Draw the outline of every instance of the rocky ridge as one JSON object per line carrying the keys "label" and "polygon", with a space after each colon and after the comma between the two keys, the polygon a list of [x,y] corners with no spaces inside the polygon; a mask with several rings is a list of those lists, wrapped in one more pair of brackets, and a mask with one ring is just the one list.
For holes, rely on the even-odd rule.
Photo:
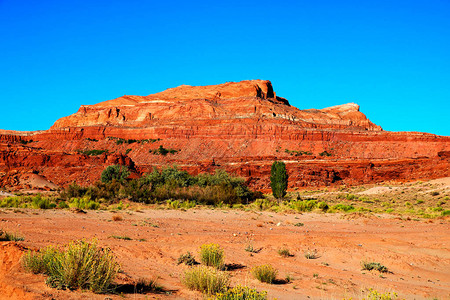
{"label": "rocky ridge", "polygon": [[[26,132],[0,131],[0,186],[10,188],[28,188],[21,177],[33,172],[62,187],[73,181],[83,184],[91,183],[98,179],[103,168],[112,163],[126,164],[138,175],[157,167],[175,164],[193,173],[223,168],[246,178],[254,188],[268,189],[268,175],[271,163],[276,159],[286,161],[290,175],[290,187],[338,184],[355,184],[393,180],[423,179],[450,176],[450,137],[421,133],[387,132],[372,122],[361,112],[357,104],[352,103],[321,109],[300,110],[290,105],[287,100],[276,95],[270,81],[250,80],[210,86],[193,87],[185,85],[147,96],[126,96],[92,105],[82,105],[76,114],[59,119],[48,131]],[[105,150],[103,154],[96,156],[86,155],[86,150]],[[160,147],[172,150],[168,155],[157,155]]]}

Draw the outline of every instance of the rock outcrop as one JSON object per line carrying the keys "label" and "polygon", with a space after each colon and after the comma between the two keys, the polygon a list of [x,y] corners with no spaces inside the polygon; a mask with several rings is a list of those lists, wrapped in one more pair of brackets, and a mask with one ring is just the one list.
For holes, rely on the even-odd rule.
{"label": "rock outcrop", "polygon": [[[37,132],[21,132],[0,131],[0,177],[2,186],[12,187],[18,174],[32,171],[63,187],[74,180],[82,184],[91,183],[97,179],[105,166],[114,163],[126,164],[140,175],[154,167],[175,164],[194,173],[223,168],[244,177],[256,188],[267,188],[271,162],[277,159],[286,161],[291,180],[290,187],[365,183],[389,180],[403,180],[433,178],[450,175],[450,160],[447,154],[450,150],[450,138],[423,133],[399,133],[383,131],[380,126],[374,124],[361,112],[357,104],[352,103],[321,109],[300,110],[290,105],[287,100],[276,95],[270,81],[253,80],[210,86],[193,87],[185,85],[148,96],[126,96],[92,105],[84,105],[73,115],[57,120],[49,130]],[[86,150],[105,150],[100,156],[88,156]],[[160,156],[159,148],[169,150],[168,154]]]}

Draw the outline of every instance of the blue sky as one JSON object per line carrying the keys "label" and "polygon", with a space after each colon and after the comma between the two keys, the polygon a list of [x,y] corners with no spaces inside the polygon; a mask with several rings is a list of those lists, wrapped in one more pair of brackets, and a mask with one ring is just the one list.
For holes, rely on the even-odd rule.
{"label": "blue sky", "polygon": [[320,108],[351,102],[359,103],[362,111],[375,123],[390,131],[418,131],[450,136],[450,0],[400,1],[263,1],[139,1],[135,0],[121,1],[54,1],[0,0],[0,73],[1,129],[30,130],[47,129],[59,118],[76,112],[81,104],[92,104],[126,95],[146,95],[183,84],[205,85],[250,79],[270,79],[278,95],[286,98],[299,109]]}

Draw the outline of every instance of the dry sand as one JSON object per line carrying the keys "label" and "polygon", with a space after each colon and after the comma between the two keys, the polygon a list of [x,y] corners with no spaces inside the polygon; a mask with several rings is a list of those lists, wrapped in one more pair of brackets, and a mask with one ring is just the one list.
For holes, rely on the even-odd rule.
{"label": "dry sand", "polygon": [[[360,298],[364,289],[375,288],[381,292],[394,291],[405,299],[450,299],[450,235],[448,219],[426,220],[404,220],[390,216],[371,216],[309,213],[305,214],[281,214],[266,212],[247,212],[232,210],[191,210],[187,211],[175,210],[147,210],[140,212],[117,212],[123,217],[123,221],[112,221],[112,216],[118,213],[106,211],[90,211],[85,214],[62,210],[0,210],[0,228],[12,232],[18,232],[26,238],[23,243],[1,242],[0,289],[1,299],[33,297],[37,299],[57,298],[76,299],[105,299],[105,295],[100,295],[79,291],[58,291],[45,286],[44,276],[28,274],[20,267],[19,259],[25,248],[33,249],[52,244],[63,244],[76,239],[98,239],[100,245],[110,247],[120,262],[124,273],[119,276],[122,281],[159,276],[159,281],[168,293],[142,295],[126,294],[125,298],[136,299],[152,298],[185,299],[203,299],[200,293],[187,290],[181,283],[182,273],[188,267],[177,264],[177,258],[188,250],[197,256],[200,245],[213,242],[221,245],[225,251],[225,263],[234,265],[236,269],[230,270],[233,285],[240,283],[262,290],[267,290],[271,299],[341,299],[345,297]],[[249,270],[252,266],[269,263],[279,270],[278,278],[282,280],[288,275],[293,278],[292,282],[272,285],[261,283],[251,277]],[[360,263],[364,260],[379,262],[387,267],[392,272],[381,274],[376,271],[362,271]],[[294,257],[281,258],[276,251],[282,247],[287,247]],[[305,259],[304,251],[317,249],[320,258],[315,259]],[[244,250],[249,243],[262,251],[252,254]],[[113,239],[112,235],[131,237],[132,241]],[[123,299],[118,295],[106,295],[113,299]],[[305,226],[293,226],[301,222]]]}

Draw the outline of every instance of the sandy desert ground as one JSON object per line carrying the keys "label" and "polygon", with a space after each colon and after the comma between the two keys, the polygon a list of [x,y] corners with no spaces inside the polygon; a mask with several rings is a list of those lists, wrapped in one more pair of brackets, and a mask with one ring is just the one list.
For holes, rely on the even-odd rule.
{"label": "sandy desert ground", "polygon": [[[336,214],[311,213],[295,214],[214,209],[120,211],[90,211],[83,213],[60,210],[2,209],[0,213],[0,229],[19,233],[26,238],[23,242],[1,242],[0,289],[2,299],[110,299],[161,299],[203,299],[200,293],[187,290],[181,283],[182,275],[187,266],[177,264],[177,258],[188,250],[197,256],[200,245],[213,242],[221,245],[225,251],[225,262],[231,266],[232,285],[242,284],[268,291],[269,298],[286,299],[323,299],[362,298],[366,289],[373,288],[381,292],[395,291],[404,299],[450,299],[450,240],[448,219],[415,220],[386,215]],[[122,282],[130,282],[134,279],[159,277],[159,283],[164,287],[165,293],[140,295],[132,293],[121,295],[99,295],[81,291],[60,291],[46,287],[44,275],[33,275],[25,272],[18,261],[26,249],[35,249],[52,244],[64,244],[74,239],[89,239],[96,238],[101,246],[110,247],[119,260],[123,271],[118,278]],[[278,284],[263,284],[252,278],[249,270],[252,266],[269,263],[279,270]],[[391,273],[380,273],[376,271],[362,271],[360,262],[364,260],[379,262],[387,267]],[[277,250],[286,246],[294,256],[285,258],[279,256]],[[319,257],[315,259],[306,259],[303,252],[316,249]],[[244,250],[250,242],[260,252],[255,254]],[[113,222],[113,216],[119,214],[124,219]],[[132,240],[117,239],[113,236],[129,236]],[[293,279],[290,283],[283,282],[288,275]],[[302,222],[304,226],[294,226]]]}

